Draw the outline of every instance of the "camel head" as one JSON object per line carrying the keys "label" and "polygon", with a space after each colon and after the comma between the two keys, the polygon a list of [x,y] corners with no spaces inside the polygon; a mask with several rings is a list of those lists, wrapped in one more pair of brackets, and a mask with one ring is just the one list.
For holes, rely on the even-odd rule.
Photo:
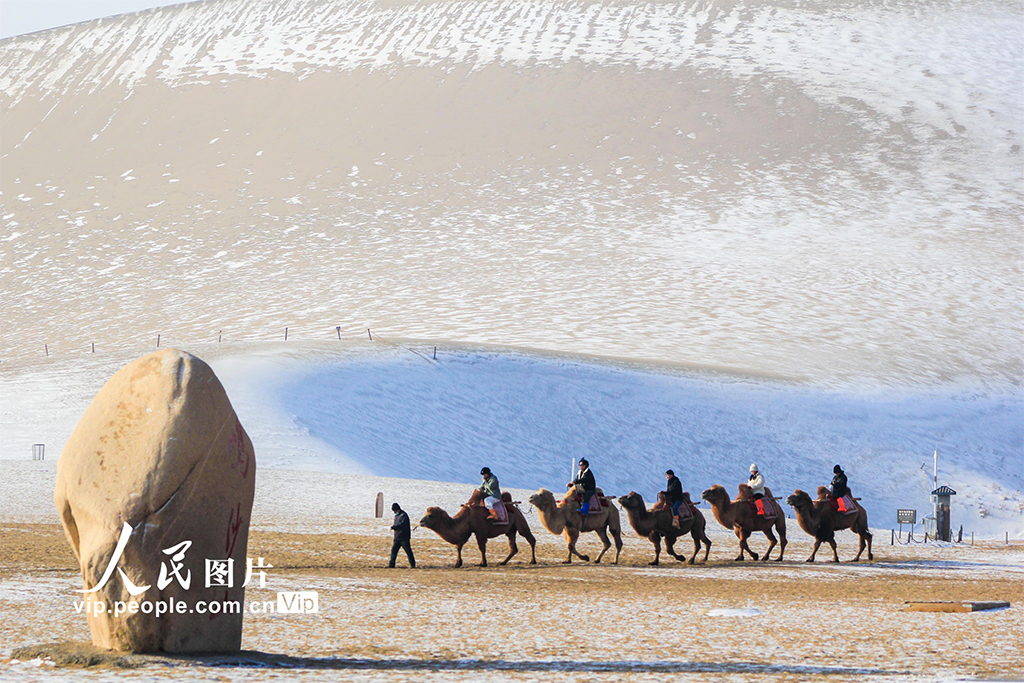
{"label": "camel head", "polygon": [[549,507],[553,507],[555,503],[554,495],[551,491],[541,488],[537,493],[533,494],[529,497],[528,502],[538,508]]}
{"label": "camel head", "polygon": [[728,495],[722,486],[717,484],[702,492],[701,498],[714,505],[725,502],[728,502]]}
{"label": "camel head", "polygon": [[442,509],[438,507],[431,507],[426,510],[426,515],[420,520],[419,525],[436,531],[444,520],[450,519],[450,516]]}
{"label": "camel head", "polygon": [[645,509],[645,505],[641,495],[631,490],[630,493],[624,496],[620,496],[618,499],[619,504],[624,508],[628,510],[639,509]]}
{"label": "camel head", "polygon": [[798,510],[802,508],[810,507],[812,503],[810,496],[804,491],[797,489],[793,494],[787,497],[786,503]]}

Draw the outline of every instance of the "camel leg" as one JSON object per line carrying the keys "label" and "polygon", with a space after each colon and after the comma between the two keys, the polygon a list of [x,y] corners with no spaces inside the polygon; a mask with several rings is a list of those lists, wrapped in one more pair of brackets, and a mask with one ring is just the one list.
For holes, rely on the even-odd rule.
{"label": "camel leg", "polygon": [[778,543],[777,539],[770,527],[762,531],[768,538],[770,542],[768,549],[762,558],[761,557],[762,561],[767,561],[772,551]]}
{"label": "camel leg", "polygon": [[537,564],[535,552],[536,540],[529,528],[527,527],[520,530],[521,535],[526,539],[530,546],[531,550],[531,559],[530,564]]}
{"label": "camel leg", "polygon": [[779,529],[780,546],[779,547],[779,557],[775,560],[780,562],[783,561],[785,550],[788,542],[785,529]]}
{"label": "camel leg", "polygon": [[623,544],[620,531],[616,528],[612,530],[612,534],[615,542],[616,554],[614,564],[617,565],[619,561],[619,557],[623,546]]}
{"label": "camel leg", "polygon": [[702,530],[702,541],[704,545],[705,549],[705,557],[703,561],[705,564],[708,560],[709,554],[712,544],[710,540]]}
{"label": "camel leg", "polygon": [[510,551],[508,556],[499,565],[506,565],[514,555],[516,555],[518,551],[518,547],[516,541],[516,532],[514,528],[507,536],[509,540],[509,547]]}
{"label": "camel leg", "polygon": [[742,562],[744,550],[745,551],[750,554],[751,558],[755,561],[757,561],[759,557],[757,553],[750,549],[748,543],[748,539],[751,532],[744,529],[739,530],[737,530],[737,534],[740,538],[740,556],[736,559]]}
{"label": "camel leg", "polygon": [[574,554],[583,561],[588,562],[590,561],[589,556],[579,553],[576,549],[576,544],[579,537],[579,531],[567,527],[563,533],[566,538],[569,553],[565,562],[566,564],[571,563],[571,559]]}
{"label": "camel leg", "polygon": [[612,548],[612,542],[608,540],[608,530],[603,527],[599,527],[594,529],[604,545],[600,555],[598,555],[596,560],[594,560],[594,564],[601,564],[601,559],[608,550],[608,548]]}
{"label": "camel leg", "polygon": [[838,557],[837,550],[837,545],[834,538],[827,541],[831,547],[833,552],[833,561],[837,563],[840,561]]}
{"label": "camel leg", "polygon": [[648,566],[658,566],[660,561],[661,545],[661,535],[653,531],[647,536],[654,546],[655,553],[655,557],[654,561],[650,562]]}
{"label": "camel leg", "polygon": [[859,546],[857,555],[850,561],[854,562],[858,562],[866,546],[866,540],[864,536],[860,531],[855,531],[858,535],[859,539]]}
{"label": "camel leg", "polygon": [[677,537],[668,535],[665,535],[665,543],[666,551],[674,558],[678,561],[685,561],[686,559],[685,555],[680,555],[675,551],[674,546]]}
{"label": "camel leg", "polygon": [[699,531],[695,527],[690,534],[694,544],[694,551],[692,557],[689,559],[688,564],[695,564],[696,556],[698,555],[701,545],[701,541]]}
{"label": "camel leg", "polygon": [[862,523],[858,523],[850,529],[859,535],[859,549],[857,555],[852,561],[859,561],[866,546],[868,548],[868,560],[873,559],[871,548],[872,537],[866,525]]}
{"label": "camel leg", "polygon": [[816,539],[813,548],[811,556],[805,561],[811,563],[815,561],[816,552],[817,553],[822,542],[820,539]]}
{"label": "camel leg", "polygon": [[477,566],[483,567],[487,567],[486,553],[486,549],[487,539],[481,535],[477,534],[476,537],[478,545],[481,555],[481,563]]}
{"label": "camel leg", "polygon": [[463,565],[462,553],[462,549],[465,543],[456,545],[457,553],[457,561],[454,568],[459,568]]}

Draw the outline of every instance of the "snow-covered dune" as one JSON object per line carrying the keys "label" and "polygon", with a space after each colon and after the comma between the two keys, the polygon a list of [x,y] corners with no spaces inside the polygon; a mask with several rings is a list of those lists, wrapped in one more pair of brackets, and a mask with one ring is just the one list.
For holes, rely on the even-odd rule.
{"label": "snow-covered dune", "polygon": [[0,288],[5,294],[0,344],[9,363],[39,360],[44,342],[64,353],[172,334],[190,343],[215,337],[275,339],[285,325],[310,339],[372,327],[400,336],[440,338],[713,365],[818,379],[867,379],[875,383],[976,380],[1019,383],[1022,156],[1022,11],[1008,2],[351,2],[217,0],[149,11],[0,41],[2,201]]}
{"label": "snow-covered dune", "polygon": [[[1024,475],[1020,455],[1024,439],[1020,393],[998,395],[944,391],[868,393],[830,390],[768,381],[588,362],[568,358],[444,349],[436,362],[429,348],[411,347],[354,359],[323,359],[313,364],[277,357],[277,373],[267,374],[267,361],[243,357],[221,361],[220,367],[237,393],[262,400],[243,404],[272,410],[252,421],[254,444],[265,444],[263,463],[272,467],[317,468],[423,480],[476,483],[480,466],[489,465],[507,487],[563,489],[578,458],[587,457],[607,493],[641,492],[649,502],[664,485],[664,471],[672,467],[695,497],[716,482],[733,492],[756,460],[775,495],[784,496],[799,488],[812,492],[831,481],[833,463],[841,463],[877,527],[893,526],[898,508],[918,508],[920,517],[930,513],[929,493],[933,488],[932,450],[940,452],[939,482],[954,484],[954,522],[982,535],[1024,534]],[[283,423],[304,434],[306,447],[275,448]]]}

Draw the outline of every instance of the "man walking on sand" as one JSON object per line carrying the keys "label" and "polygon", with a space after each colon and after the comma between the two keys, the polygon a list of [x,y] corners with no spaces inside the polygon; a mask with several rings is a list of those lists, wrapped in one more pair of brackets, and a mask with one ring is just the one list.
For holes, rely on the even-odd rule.
{"label": "man walking on sand", "polygon": [[411,547],[411,533],[410,520],[406,512],[402,509],[397,502],[392,504],[392,510],[395,514],[394,523],[390,528],[394,531],[394,538],[388,568],[395,568],[395,564],[399,549],[404,549],[409,561],[410,568],[415,568],[415,559]]}

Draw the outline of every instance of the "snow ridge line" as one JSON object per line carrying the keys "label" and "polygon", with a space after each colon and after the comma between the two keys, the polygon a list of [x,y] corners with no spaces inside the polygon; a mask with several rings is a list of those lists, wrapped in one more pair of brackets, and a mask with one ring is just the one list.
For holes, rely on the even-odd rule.
{"label": "snow ridge line", "polygon": [[950,133],[982,132],[994,140],[1013,127],[1015,104],[1024,97],[1019,7],[981,2],[965,7],[936,0],[925,10],[866,2],[847,7],[830,4],[793,7],[737,4],[527,1],[512,3],[505,0],[422,2],[399,5],[357,1],[327,3],[317,0],[255,1],[223,0],[176,6],[41,32],[0,42],[0,88],[6,110],[33,91],[55,95],[90,93],[115,84],[131,89],[153,78],[172,87],[207,83],[221,76],[263,77],[274,72],[296,74],[301,80],[319,70],[394,69],[407,66],[480,69],[490,65],[559,65],[574,61],[597,66],[633,66],[645,69],[681,68],[723,69],[737,76],[778,75],[801,83],[820,100],[834,105],[850,94],[892,117],[907,116]]}

